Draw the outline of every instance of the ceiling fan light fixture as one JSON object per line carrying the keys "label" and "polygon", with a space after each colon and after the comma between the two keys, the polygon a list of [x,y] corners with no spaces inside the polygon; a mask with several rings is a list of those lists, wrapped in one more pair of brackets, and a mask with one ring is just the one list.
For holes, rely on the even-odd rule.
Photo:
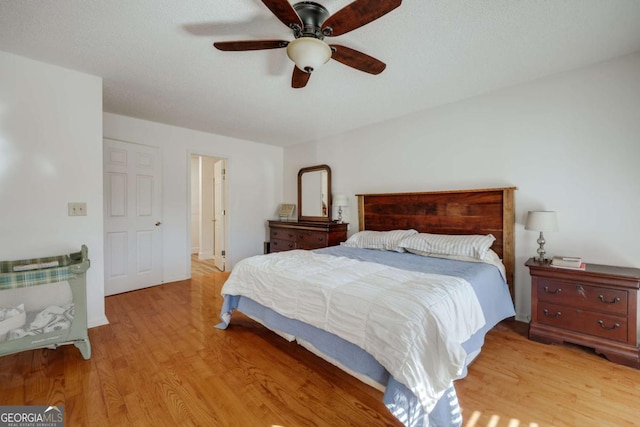
{"label": "ceiling fan light fixture", "polygon": [[332,49],[323,41],[313,37],[300,37],[290,42],[287,47],[287,55],[296,65],[301,70],[305,72],[310,73],[318,69],[330,59],[332,55]]}

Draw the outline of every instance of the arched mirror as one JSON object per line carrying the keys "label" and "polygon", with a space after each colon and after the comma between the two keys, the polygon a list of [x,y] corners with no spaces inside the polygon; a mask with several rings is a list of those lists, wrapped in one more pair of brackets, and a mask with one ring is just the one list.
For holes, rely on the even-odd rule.
{"label": "arched mirror", "polygon": [[298,221],[306,221],[331,222],[331,171],[330,166],[324,165],[301,168],[298,174]]}

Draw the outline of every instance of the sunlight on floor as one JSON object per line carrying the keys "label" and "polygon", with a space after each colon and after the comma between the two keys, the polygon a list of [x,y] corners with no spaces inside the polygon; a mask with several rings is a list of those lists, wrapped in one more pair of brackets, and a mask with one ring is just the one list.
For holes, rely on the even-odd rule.
{"label": "sunlight on floor", "polygon": [[[499,427],[500,417],[499,415],[491,415],[489,422],[485,425],[478,424],[478,421],[483,414],[479,411],[474,411],[470,418],[464,425],[464,427]],[[520,420],[514,419],[510,419],[506,427],[539,427],[539,424],[534,422],[527,424],[521,424]],[[271,427],[282,427],[284,426],[272,424]]]}
{"label": "sunlight on floor", "polygon": [[[499,427],[500,417],[499,415],[492,415],[488,423],[484,425],[479,424],[479,420],[483,414],[479,411],[474,411],[471,415],[468,420],[464,425],[464,427]],[[539,427],[539,423],[532,422],[527,424],[523,424],[517,419],[510,419],[506,427]],[[271,424],[271,427],[284,427],[281,425]]]}
{"label": "sunlight on floor", "polygon": [[[500,420],[500,416],[496,415],[491,415],[489,422],[485,425],[478,424],[478,421],[483,414],[479,411],[474,411],[469,418],[466,424],[465,422],[465,427],[498,427]],[[521,424],[519,420],[515,419],[510,419],[506,427],[539,427],[538,423]]]}

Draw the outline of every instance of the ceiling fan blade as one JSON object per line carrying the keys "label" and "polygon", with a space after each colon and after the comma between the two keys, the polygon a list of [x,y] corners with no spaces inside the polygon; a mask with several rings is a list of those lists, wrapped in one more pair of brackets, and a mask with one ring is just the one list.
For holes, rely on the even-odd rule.
{"label": "ceiling fan blade", "polygon": [[287,26],[291,28],[291,24],[297,24],[301,28],[304,26],[300,18],[290,3],[286,0],[261,0],[281,22]]}
{"label": "ceiling fan blade", "polygon": [[346,65],[361,71],[376,75],[381,73],[386,68],[386,64],[375,58],[353,49],[339,45],[329,45],[334,51],[331,58]]}
{"label": "ceiling fan blade", "polygon": [[305,72],[301,70],[296,66],[294,65],[293,73],[292,78],[292,88],[301,88],[305,87],[311,75],[311,74]]}
{"label": "ceiling fan blade", "polygon": [[377,19],[390,12],[401,5],[402,0],[356,0],[338,11],[327,19],[323,24],[323,33],[326,29],[331,28],[331,32],[325,32],[325,35],[336,36],[344,34],[367,24]]}
{"label": "ceiling fan blade", "polygon": [[218,49],[224,51],[245,51],[254,50],[273,49],[286,47],[289,43],[288,41],[280,40],[259,40],[257,41],[249,40],[247,41],[238,41],[216,42],[213,45]]}

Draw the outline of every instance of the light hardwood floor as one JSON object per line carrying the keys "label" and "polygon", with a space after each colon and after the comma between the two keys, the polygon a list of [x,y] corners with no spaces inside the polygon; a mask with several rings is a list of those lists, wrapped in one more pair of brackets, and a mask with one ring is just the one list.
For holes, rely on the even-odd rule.
{"label": "light hardwood floor", "polygon": [[[399,426],[380,401],[382,393],[363,384],[293,343],[289,343],[242,315],[237,313],[227,331],[215,330],[221,303],[220,289],[227,273],[216,273],[106,298],[106,309],[110,324],[89,330],[93,353],[91,360],[84,361],[74,346],[25,352],[0,358],[0,405],[64,405],[68,426],[284,426]],[[633,426],[640,424],[640,371],[608,362],[588,350],[573,346],[548,346],[526,340],[526,324],[505,321],[489,333],[482,354],[470,368],[468,377],[456,383],[466,427]]]}
{"label": "light hardwood floor", "polygon": [[215,273],[219,273],[220,271],[215,265],[215,261],[212,259],[204,260],[200,260],[197,254],[191,254],[191,273],[192,277],[210,274]]}

